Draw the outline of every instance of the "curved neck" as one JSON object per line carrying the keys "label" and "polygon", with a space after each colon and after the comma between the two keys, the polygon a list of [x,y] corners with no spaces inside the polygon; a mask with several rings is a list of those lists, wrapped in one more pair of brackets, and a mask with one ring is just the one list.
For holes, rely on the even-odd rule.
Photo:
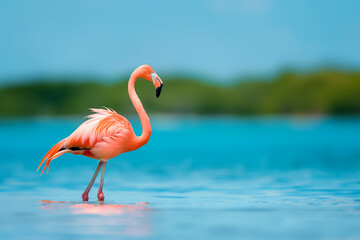
{"label": "curved neck", "polygon": [[140,146],[141,146],[147,143],[149,139],[152,132],[150,121],[149,117],[145,111],[143,106],[139,98],[136,93],[135,88],[135,83],[136,81],[139,77],[137,72],[135,71],[131,76],[129,81],[128,84],[128,90],[129,96],[133,104],[133,105],[137,112],[139,116],[141,122],[142,128],[142,133],[140,137],[137,137],[138,142]]}

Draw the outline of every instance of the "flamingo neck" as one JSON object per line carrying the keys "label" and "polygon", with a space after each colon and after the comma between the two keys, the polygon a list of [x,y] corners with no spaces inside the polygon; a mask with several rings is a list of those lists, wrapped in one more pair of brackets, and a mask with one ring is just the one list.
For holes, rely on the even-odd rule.
{"label": "flamingo neck", "polygon": [[129,82],[128,83],[128,90],[129,96],[132,102],[132,103],[138,114],[141,122],[142,128],[142,133],[140,137],[135,137],[137,138],[137,142],[139,145],[139,147],[147,143],[151,135],[152,131],[151,127],[150,120],[139,98],[136,93],[135,88],[135,84],[136,80],[140,77],[136,71],[131,75]]}

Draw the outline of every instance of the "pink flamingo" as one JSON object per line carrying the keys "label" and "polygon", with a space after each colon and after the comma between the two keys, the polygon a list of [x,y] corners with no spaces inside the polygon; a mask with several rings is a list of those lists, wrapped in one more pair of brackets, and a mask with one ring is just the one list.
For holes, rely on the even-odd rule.
{"label": "pink flamingo", "polygon": [[40,163],[38,171],[46,159],[45,165],[41,174],[44,172],[45,168],[49,169],[49,163],[56,158],[66,153],[80,154],[92,158],[99,160],[99,164],[88,186],[82,195],[83,201],[88,201],[88,194],[102,166],[103,168],[99,188],[97,196],[99,201],[104,201],[103,186],[106,165],[108,160],[117,156],[122,153],[136,150],[147,143],[152,132],[151,127],[150,120],[145,111],[142,104],[135,91],[135,82],[139,77],[152,82],[156,90],[156,97],[160,97],[163,82],[149,65],[142,65],[132,73],[128,83],[128,92],[131,100],[139,116],[143,130],[141,136],[136,136],[130,123],[126,118],[118,114],[114,110],[108,109],[91,109],[93,113],[87,117],[90,118],[82,124],[68,137],[62,140],[49,150]]}

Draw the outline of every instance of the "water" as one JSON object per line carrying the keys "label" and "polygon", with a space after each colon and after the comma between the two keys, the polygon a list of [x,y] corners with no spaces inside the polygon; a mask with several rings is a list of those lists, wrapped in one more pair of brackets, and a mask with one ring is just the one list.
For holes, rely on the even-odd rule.
{"label": "water", "polygon": [[[134,152],[124,154],[108,162],[104,185],[105,203],[98,203],[96,197],[99,178],[89,196],[90,200],[88,204],[81,202],[81,196],[98,164],[96,160],[74,155],[64,155],[50,163],[50,174],[41,176],[35,171],[42,157],[51,146],[74,130],[82,119],[9,119],[0,121],[0,149],[1,153],[0,178],[0,239],[100,239],[217,239],[360,239],[360,118],[209,118],[152,116],[153,134],[148,145]],[[141,130],[137,119],[130,119],[138,134]]]}

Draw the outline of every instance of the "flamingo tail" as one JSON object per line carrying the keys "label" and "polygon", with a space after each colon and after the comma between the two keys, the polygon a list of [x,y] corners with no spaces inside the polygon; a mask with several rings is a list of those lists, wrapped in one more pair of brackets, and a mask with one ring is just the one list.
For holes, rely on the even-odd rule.
{"label": "flamingo tail", "polygon": [[64,154],[64,153],[71,152],[70,150],[61,150],[60,152],[61,147],[66,140],[67,139],[64,139],[52,147],[47,153],[41,161],[37,169],[37,172],[43,164],[46,159],[45,165],[41,173],[41,175],[42,175],[46,167],[48,173],[49,169],[49,163],[56,158]]}

